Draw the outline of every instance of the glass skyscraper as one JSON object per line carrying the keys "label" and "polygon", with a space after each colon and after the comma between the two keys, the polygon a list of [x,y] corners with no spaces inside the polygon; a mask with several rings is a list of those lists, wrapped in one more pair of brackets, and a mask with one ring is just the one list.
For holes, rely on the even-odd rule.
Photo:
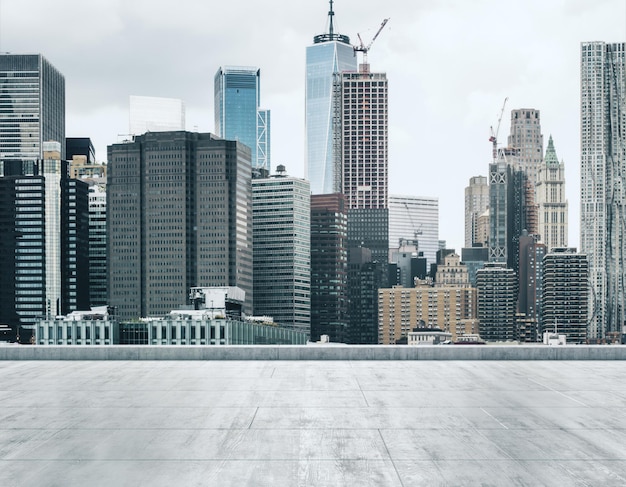
{"label": "glass skyscraper", "polygon": [[219,68],[215,75],[214,82],[214,110],[216,135],[225,139],[238,141],[251,148],[252,158],[252,168],[270,170],[270,110],[259,109],[260,103],[260,69],[253,67],[224,66]]}
{"label": "glass skyscraper", "polygon": [[0,175],[4,173],[3,162],[10,160],[41,160],[43,156],[43,142],[54,141],[61,143],[61,160],[65,160],[65,83],[63,75],[40,54],[28,55],[0,54]]}
{"label": "glass skyscraper", "polygon": [[185,106],[182,100],[178,99],[170,98],[139,96],[130,95],[129,104],[130,108],[129,115],[129,133],[133,135],[139,135],[149,132],[156,132],[185,130]]}
{"label": "glass skyscraper", "polygon": [[306,129],[305,170],[311,185],[311,194],[326,194],[342,192],[341,181],[341,148],[342,140],[332,136],[336,132],[333,127],[340,119],[339,106],[333,103],[334,90],[341,88],[334,82],[335,75],[343,71],[357,71],[357,60],[348,36],[334,33],[332,2],[329,14],[329,28],[328,33],[315,36],[313,45],[306,49],[306,92],[305,121]]}

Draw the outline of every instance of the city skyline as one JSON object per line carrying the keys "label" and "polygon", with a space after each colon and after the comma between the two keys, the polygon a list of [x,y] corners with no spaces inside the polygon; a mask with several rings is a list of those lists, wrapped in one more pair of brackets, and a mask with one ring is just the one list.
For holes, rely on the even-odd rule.
{"label": "city skyline", "polygon": [[[510,109],[531,108],[541,110],[543,135],[554,137],[560,158],[565,162],[570,213],[569,245],[579,247],[580,171],[579,53],[582,41],[622,42],[626,36],[626,5],[616,0],[545,5],[537,1],[500,4],[488,1],[470,5],[465,2],[416,6],[385,5],[374,8],[367,2],[339,0],[334,3],[336,31],[350,36],[354,45],[358,32],[367,44],[384,18],[392,18],[368,54],[374,72],[386,72],[389,80],[389,141],[390,193],[440,197],[440,237],[459,250],[463,243],[463,191],[470,177],[487,174],[490,157],[489,126],[495,126],[503,99],[509,97],[498,140],[506,141]],[[265,3],[245,6],[250,18],[264,18],[264,22],[245,23],[235,16],[238,2],[212,7],[182,1],[174,12],[166,3],[154,2],[149,12],[138,3],[107,2],[84,5],[68,0],[53,4],[35,0],[4,0],[0,6],[0,51],[41,53],[65,75],[67,98],[67,137],[89,136],[94,140],[98,160],[106,160],[106,146],[115,142],[126,126],[128,96],[134,93],[183,99],[188,109],[188,130],[213,131],[213,74],[221,64],[256,65],[264,71],[263,104],[272,109],[272,149],[274,164],[287,164],[293,176],[304,176],[304,107],[305,51],[315,34],[327,31],[327,0],[301,5]],[[22,19],[28,19],[30,35],[24,36]],[[221,19],[207,31],[206,20]],[[85,18],[99,18],[101,23],[85,22]],[[446,163],[446,175],[440,171]],[[34,11],[42,15],[25,15]]]}

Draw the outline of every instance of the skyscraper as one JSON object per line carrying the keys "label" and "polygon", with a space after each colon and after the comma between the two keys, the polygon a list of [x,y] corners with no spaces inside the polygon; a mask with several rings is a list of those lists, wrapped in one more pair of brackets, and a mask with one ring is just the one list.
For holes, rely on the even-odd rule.
{"label": "skyscraper", "polygon": [[270,110],[260,110],[260,69],[253,67],[226,66],[219,68],[214,77],[214,105],[215,129],[218,136],[230,140],[236,140],[246,145],[251,149],[253,169],[264,169],[269,172],[270,168]]}
{"label": "skyscraper", "polygon": [[567,247],[568,235],[568,205],[565,195],[564,163],[559,163],[555,150],[552,137],[550,136],[544,162],[540,168],[536,188],[536,199],[538,207],[538,232],[542,242],[546,244],[548,250]]}
{"label": "skyscraper", "polygon": [[56,141],[61,143],[61,160],[65,160],[65,81],[63,75],[45,58],[41,55],[0,54],[0,141],[0,175],[3,174],[3,161],[41,160],[43,156],[43,143],[47,141]]}
{"label": "skyscraper", "polygon": [[183,102],[179,99],[158,97],[138,96],[131,95],[129,100],[130,104],[129,117],[129,133],[133,135],[139,135],[149,132],[159,132],[185,130],[185,107]]}
{"label": "skyscraper", "polygon": [[558,248],[545,255],[543,262],[543,289],[541,331],[555,332],[566,334],[568,342],[579,343],[584,342],[587,337],[587,329],[589,290],[589,265],[586,255],[576,252],[576,248]]}
{"label": "skyscraper", "polygon": [[486,176],[476,176],[470,178],[469,184],[465,189],[465,247],[469,248],[483,243],[479,236],[478,226],[478,218],[487,210],[489,203],[489,188]]}
{"label": "skyscraper", "polygon": [[311,194],[329,194],[342,192],[341,144],[342,140],[337,131],[337,124],[342,120],[338,104],[334,103],[338,86],[334,79],[339,73],[357,71],[357,61],[348,36],[334,33],[334,21],[333,0],[330,1],[328,32],[314,37],[314,44],[306,48],[305,125],[305,169],[307,178],[311,183]]}
{"label": "skyscraper", "polygon": [[244,312],[251,313],[253,298],[252,265],[252,223],[250,150],[242,144],[217,138],[211,134],[176,131],[147,133],[128,143],[115,144],[108,147],[107,220],[108,284],[109,304],[117,308],[117,315],[123,319],[165,315],[175,308],[187,303],[187,293],[191,287],[236,286],[246,291]]}
{"label": "skyscraper", "polygon": [[517,274],[519,263],[519,239],[525,229],[531,234],[536,234],[536,209],[534,203],[534,188],[530,185],[525,172],[515,163],[517,150],[509,148],[499,151],[498,162],[490,164],[489,205],[489,262],[503,262]]}
{"label": "skyscraper", "polygon": [[322,334],[329,335],[331,342],[345,342],[347,338],[347,239],[347,209],[344,195],[337,193],[329,195],[311,195],[311,339],[317,342]]}
{"label": "skyscraper", "polygon": [[517,109],[511,111],[511,119],[510,134],[508,138],[508,146],[517,150],[517,162],[519,166],[526,174],[533,187],[537,183],[539,170],[543,162],[543,136],[541,132],[540,111],[535,109]]}
{"label": "skyscraper", "polygon": [[99,185],[95,184],[89,187],[89,282],[90,302],[91,306],[102,306],[108,304],[107,297],[107,248],[106,244],[107,240],[106,221],[107,206],[106,201],[106,188]]}
{"label": "skyscraper", "polygon": [[583,42],[581,48],[581,213],[580,229],[581,252],[587,255],[589,260],[589,275],[592,291],[589,301],[590,326],[588,332],[591,338],[604,338],[608,332],[624,332],[626,324],[626,214],[626,191],[624,187],[626,156],[626,118],[625,43]]}
{"label": "skyscraper", "polygon": [[287,176],[284,171],[284,166],[279,165],[275,176],[252,179],[253,250],[254,314],[272,316],[275,322],[310,334],[311,314],[311,307],[310,188],[307,180]]}
{"label": "skyscraper", "polygon": [[507,268],[504,263],[496,263],[492,262],[487,264],[476,272],[478,295],[477,313],[479,321],[480,338],[489,341],[508,341],[517,339],[517,333],[515,327],[515,317],[517,297],[517,278],[513,269]]}

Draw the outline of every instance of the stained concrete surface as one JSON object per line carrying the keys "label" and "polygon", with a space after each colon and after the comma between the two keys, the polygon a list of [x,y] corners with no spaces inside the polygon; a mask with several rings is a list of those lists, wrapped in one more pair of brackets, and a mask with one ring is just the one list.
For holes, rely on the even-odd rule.
{"label": "stained concrete surface", "polygon": [[0,361],[0,486],[307,486],[434,486],[439,485],[626,486],[626,389],[624,385],[626,363],[618,361],[104,361]]}

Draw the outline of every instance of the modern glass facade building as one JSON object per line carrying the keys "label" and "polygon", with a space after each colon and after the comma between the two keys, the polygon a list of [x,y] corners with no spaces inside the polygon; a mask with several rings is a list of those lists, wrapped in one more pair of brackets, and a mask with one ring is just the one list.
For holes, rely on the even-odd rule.
{"label": "modern glass facade building", "polygon": [[171,310],[186,304],[188,289],[195,286],[237,286],[245,291],[244,313],[251,313],[253,296],[252,277],[252,213],[250,149],[242,144],[218,138],[211,134],[176,131],[144,134],[136,137],[132,143],[115,144],[108,147],[107,218],[108,285],[109,305],[117,307],[117,316],[123,319],[165,315]]}
{"label": "modern glass facade building", "polygon": [[43,141],[56,141],[61,143],[61,160],[65,160],[65,81],[63,75],[45,58],[39,54],[31,55],[0,54],[0,175],[3,175],[3,162],[10,160],[37,160],[43,158]]}
{"label": "modern glass facade building", "polygon": [[583,42],[581,48],[581,192],[580,232],[581,252],[587,255],[589,260],[589,275],[592,291],[589,301],[590,326],[588,332],[590,338],[605,338],[608,332],[626,332],[626,217],[626,192],[624,188],[624,176],[626,161],[626,112],[625,43]]}
{"label": "modern glass facade building", "polygon": [[286,176],[282,171],[271,177],[252,179],[254,289],[254,314],[260,316],[271,316],[276,324],[310,333],[311,306],[310,207],[310,187],[307,180]]}
{"label": "modern glass facade building", "polygon": [[313,45],[306,48],[305,118],[305,169],[307,178],[311,183],[311,194],[328,194],[342,192],[341,168],[341,149],[342,139],[337,136],[336,126],[340,121],[339,105],[333,102],[338,85],[334,81],[336,75],[346,71],[356,72],[357,68],[357,60],[348,36],[334,33],[332,2],[329,14],[329,29],[328,33],[315,36]]}
{"label": "modern glass facade building", "polygon": [[129,115],[129,133],[133,135],[139,135],[149,132],[156,132],[185,130],[185,107],[183,101],[179,99],[158,97],[137,96],[131,95],[129,101],[130,108]]}
{"label": "modern glass facade building", "polygon": [[427,266],[436,263],[436,254],[439,247],[439,216],[438,197],[425,197],[405,195],[389,195],[389,239],[388,243],[389,249],[398,249],[400,239],[418,241],[418,251],[423,252],[427,260]]}
{"label": "modern glass facade building", "polygon": [[253,67],[226,66],[219,68],[214,77],[214,104],[215,128],[217,136],[230,140],[236,140],[246,145],[251,149],[253,169],[264,169],[270,172],[270,110],[260,109],[260,69]]}

